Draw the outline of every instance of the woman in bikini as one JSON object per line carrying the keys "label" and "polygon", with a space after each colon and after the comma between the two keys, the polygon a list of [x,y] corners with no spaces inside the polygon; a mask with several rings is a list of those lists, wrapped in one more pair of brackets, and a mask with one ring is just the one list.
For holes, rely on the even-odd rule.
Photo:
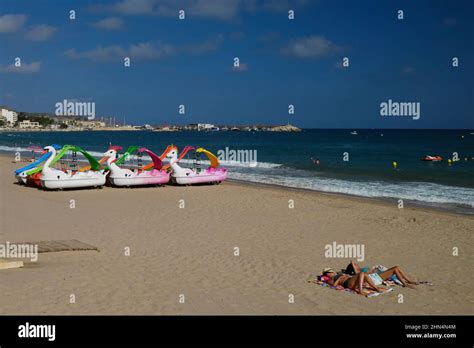
{"label": "woman in bikini", "polygon": [[378,292],[382,292],[384,290],[376,286],[374,282],[362,272],[352,276],[342,273],[335,273],[332,269],[328,268],[323,271],[323,277],[326,277],[326,281],[329,285],[336,286],[341,286],[345,288],[351,289],[365,296],[369,294],[363,290],[363,286],[367,284],[371,288]]}
{"label": "woman in bikini", "polygon": [[419,283],[408,278],[404,271],[403,272],[399,266],[395,266],[381,272],[373,268],[365,268],[361,269],[355,261],[351,261],[351,262],[346,269],[345,273],[350,275],[351,274],[357,275],[363,273],[371,274],[375,273],[379,275],[380,278],[384,281],[389,280],[394,274],[401,283],[403,286],[413,288],[412,284],[413,285],[419,285]]}

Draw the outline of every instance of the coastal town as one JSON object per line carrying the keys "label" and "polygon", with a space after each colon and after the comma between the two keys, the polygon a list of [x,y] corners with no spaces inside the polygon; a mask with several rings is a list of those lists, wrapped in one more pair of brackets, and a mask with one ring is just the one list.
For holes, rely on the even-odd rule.
{"label": "coastal town", "polygon": [[220,131],[277,132],[299,132],[301,129],[289,123],[285,125],[264,125],[260,124],[250,125],[241,125],[237,124],[225,125],[206,123],[192,123],[184,125],[158,124],[154,125],[148,124],[137,125],[127,124],[124,119],[121,123],[116,117],[103,117],[91,119],[87,117],[70,115],[66,116],[58,116],[53,114],[43,113],[19,112],[4,106],[0,106],[0,131],[141,131],[168,132],[191,131],[216,132]]}

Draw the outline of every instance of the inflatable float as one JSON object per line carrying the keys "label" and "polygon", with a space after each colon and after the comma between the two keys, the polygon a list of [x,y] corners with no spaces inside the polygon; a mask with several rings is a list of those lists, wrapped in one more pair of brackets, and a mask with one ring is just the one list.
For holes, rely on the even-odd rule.
{"label": "inflatable float", "polygon": [[[162,169],[163,164],[160,157],[147,148],[138,148],[137,153],[146,153],[151,157],[153,165],[151,169],[147,170],[140,168],[134,170],[118,167],[119,160],[117,158],[117,151],[122,149],[117,146],[113,146],[103,155],[109,158],[107,160],[107,165],[110,171],[109,180],[110,184],[114,186],[126,186],[163,185],[170,181],[170,174],[166,171]],[[124,160],[131,153],[128,149],[125,154],[119,158]],[[147,165],[148,169],[151,166]]]}
{"label": "inflatable float", "polygon": [[[208,183],[213,184],[219,184],[227,178],[227,170],[224,168],[218,168],[219,164],[217,157],[213,154],[203,148],[199,148],[194,151],[197,158],[201,154],[205,154],[208,158],[210,162],[210,166],[206,169],[197,168],[197,165],[193,168],[182,168],[178,163],[183,156],[178,157],[178,150],[176,146],[170,145],[166,156],[169,160],[169,164],[171,168],[171,179],[173,183],[180,185],[187,185]],[[183,152],[187,152],[194,149],[193,147],[187,146]]]}
{"label": "inflatable float", "polygon": [[100,187],[105,184],[106,180],[107,171],[101,170],[101,165],[95,158],[85,151],[76,146],[67,145],[60,151],[63,152],[66,147],[66,151],[72,151],[75,153],[82,153],[89,162],[91,170],[82,171],[66,170],[66,171],[53,168],[51,166],[56,159],[57,162],[56,150],[54,147],[50,146],[45,147],[45,150],[51,153],[50,157],[45,162],[41,171],[40,183],[42,188],[47,189],[83,188],[84,187]]}
{"label": "inflatable float", "polygon": [[442,161],[442,157],[437,155],[435,156],[426,155],[425,157],[421,158],[421,161]]}

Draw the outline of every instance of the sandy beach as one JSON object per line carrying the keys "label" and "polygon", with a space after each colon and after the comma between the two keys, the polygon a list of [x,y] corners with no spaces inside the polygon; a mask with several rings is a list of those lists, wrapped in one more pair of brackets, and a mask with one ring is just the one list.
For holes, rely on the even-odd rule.
{"label": "sandy beach", "polygon": [[[0,242],[25,242],[74,239],[96,246],[100,251],[82,251],[41,253],[37,262],[25,262],[25,267],[0,271],[0,314],[188,314],[195,315],[218,314],[291,314],[295,315],[360,314],[473,314],[474,302],[472,274],[474,217],[412,207],[398,208],[396,203],[306,191],[228,182],[215,186],[119,189],[107,187],[103,189],[49,192],[15,184],[12,171],[20,165],[12,162],[12,157],[1,156],[0,161]],[[433,286],[421,285],[414,290],[396,286],[393,292],[373,298],[333,290],[306,282],[310,276],[319,274],[324,267],[331,267],[338,270],[347,266],[349,258],[326,258],[324,246],[333,242],[365,245],[365,259],[361,265],[400,266],[416,279],[432,281]],[[453,256],[453,247],[459,247],[459,256]],[[75,209],[70,209],[70,200],[75,200]],[[289,209],[289,200],[294,200],[294,209]],[[70,294],[75,294],[75,303],[70,303]],[[125,247],[130,247],[130,256],[125,255]],[[289,303],[290,294],[294,295],[294,303]],[[403,303],[399,303],[399,294],[403,294]],[[186,301],[180,303],[181,293]],[[240,255],[234,255],[237,246]]]}

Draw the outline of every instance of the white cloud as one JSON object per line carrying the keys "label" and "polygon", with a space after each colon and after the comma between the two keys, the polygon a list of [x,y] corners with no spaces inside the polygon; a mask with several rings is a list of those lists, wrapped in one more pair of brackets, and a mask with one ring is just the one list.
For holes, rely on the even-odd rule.
{"label": "white cloud", "polygon": [[298,8],[304,7],[310,3],[310,0],[244,0],[243,4],[246,10],[252,12],[262,11],[271,12],[288,12],[288,10],[295,10]]}
{"label": "white cloud", "polygon": [[0,33],[9,33],[16,32],[20,29],[21,29],[24,24],[26,21],[27,17],[24,15],[2,15],[4,16],[0,16]]}
{"label": "white cloud", "polygon": [[103,47],[101,46],[89,51],[78,52],[74,49],[70,49],[65,52],[66,56],[72,59],[86,59],[99,62],[116,61],[121,61],[125,57],[129,57],[135,60],[157,60],[178,54],[201,55],[209,53],[218,49],[223,41],[223,35],[218,35],[209,39],[202,43],[196,44],[191,44],[179,46],[161,43],[157,44],[146,42],[135,44],[125,47],[119,45],[115,45]]}
{"label": "white cloud", "polygon": [[37,61],[38,62],[33,62],[29,64],[27,63],[21,63],[21,66],[18,67],[13,64],[6,66],[0,66],[0,72],[5,73],[21,73],[19,74],[35,73],[39,71],[40,70],[41,62]]}
{"label": "white cloud", "polygon": [[110,18],[105,18],[95,23],[94,26],[101,29],[110,30],[121,30],[123,27],[123,20],[117,17],[108,17]]}
{"label": "white cloud", "polygon": [[100,10],[127,15],[155,15],[169,17],[178,17],[178,10],[185,10],[187,18],[198,17],[205,17],[221,19],[228,19],[233,17],[238,13],[241,0],[153,0],[121,0],[116,3],[97,8]]}
{"label": "white cloud", "polygon": [[145,42],[131,45],[127,48],[118,45],[114,45],[105,47],[100,46],[93,50],[78,52],[74,49],[66,50],[65,55],[72,59],[87,59],[100,62],[111,61],[120,61],[124,59],[124,57],[129,57],[136,60],[154,60],[166,57],[174,54],[174,48],[169,45],[161,44],[157,46],[154,46],[150,43]]}
{"label": "white cloud", "polygon": [[33,41],[45,41],[49,39],[54,33],[57,29],[57,28],[43,24],[34,27],[29,30],[26,34],[26,38]]}
{"label": "white cloud", "polygon": [[129,50],[130,57],[140,60],[154,60],[159,59],[170,56],[175,54],[175,49],[173,46],[165,44],[160,44],[156,47],[149,43],[141,43],[129,46]]}
{"label": "white cloud", "polygon": [[153,15],[169,17],[178,17],[178,10],[185,10],[186,18],[211,18],[221,20],[228,20],[236,17],[239,13],[244,11],[251,12],[262,11],[279,12],[283,12],[304,6],[311,2],[308,0],[120,0],[112,4],[106,5],[96,5],[91,8],[99,12],[105,12],[116,13],[124,15]]}
{"label": "white cloud", "polygon": [[115,45],[113,46],[109,46],[105,47],[99,46],[93,50],[78,52],[74,49],[70,49],[65,52],[66,56],[72,59],[89,59],[95,61],[103,61],[118,60],[122,59],[127,56],[124,49],[121,46]]}
{"label": "white cloud", "polygon": [[309,36],[311,37],[301,38],[292,41],[283,48],[282,51],[285,54],[299,58],[317,58],[329,55],[340,50],[341,48],[322,36]]}

